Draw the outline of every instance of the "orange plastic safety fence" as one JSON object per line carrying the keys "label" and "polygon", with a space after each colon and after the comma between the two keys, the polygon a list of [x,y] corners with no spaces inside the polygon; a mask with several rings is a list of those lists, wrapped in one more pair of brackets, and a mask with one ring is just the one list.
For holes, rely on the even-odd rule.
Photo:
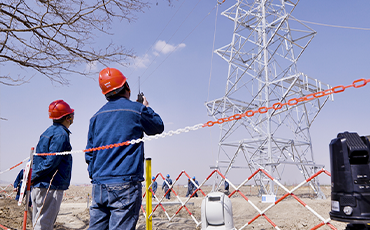
{"label": "orange plastic safety fence", "polygon": [[[184,208],[193,219],[196,222],[195,218],[189,209],[187,208],[186,204],[199,190],[205,197],[206,195],[203,190],[202,192],[201,186],[196,185],[195,181],[184,171],[182,171],[174,181],[172,185],[169,185],[169,189],[163,195],[160,199],[153,193],[154,197],[158,202],[158,203],[154,208],[151,214],[150,215],[151,217],[158,207],[159,205],[162,209],[170,221],[173,218]],[[174,188],[175,185],[180,178],[184,173],[188,179],[192,181],[192,182],[197,188],[189,197],[187,201],[182,203],[181,199],[178,194]],[[171,218],[170,216],[169,216],[166,210],[161,203],[169,192],[173,192],[174,195],[180,203],[178,203],[182,205],[180,207]],[[155,177],[155,182],[157,179],[159,175],[163,180],[165,184],[166,183],[167,183],[164,176],[160,173],[158,173]],[[140,206],[144,214],[145,213],[144,206]],[[146,190],[143,195],[143,199],[146,195]],[[152,182],[149,189],[153,192],[151,188],[151,187],[153,183]]]}
{"label": "orange plastic safety fence", "polygon": [[275,103],[270,107],[261,107],[256,110],[249,110],[244,113],[239,114],[235,114],[229,117],[221,118],[216,121],[209,121],[204,124],[203,127],[211,127],[216,124],[220,124],[231,121],[238,120],[244,117],[251,117],[258,113],[262,114],[266,113],[270,110],[277,110],[281,109],[285,106],[294,106],[301,102],[308,101],[336,93],[344,92],[348,88],[352,87],[355,88],[359,88],[365,86],[370,80],[370,79],[358,79],[351,84],[347,86],[340,85],[327,90],[321,91],[314,93],[298,98],[293,98],[284,103],[279,102]]}
{"label": "orange plastic safety fence", "polygon": [[13,190],[13,184],[9,184],[4,187],[0,187],[0,193],[4,193],[6,197],[11,198],[15,196],[14,194],[15,194]]}
{"label": "orange plastic safety fence", "polygon": [[[228,195],[231,197],[237,193],[247,201],[253,208],[257,210],[258,214],[250,220],[243,226],[239,229],[243,229],[247,226],[251,224],[255,221],[260,217],[262,217],[275,228],[279,227],[267,216],[266,212],[276,205],[284,200],[290,196],[292,197],[309,211],[322,221],[312,228],[310,229],[317,229],[325,225],[332,229],[337,229],[330,223],[330,219],[325,220],[324,218],[314,211],[314,209],[310,207],[299,198],[293,192],[305,184],[307,184],[309,181],[323,173],[329,175],[330,177],[330,173],[324,169],[320,170],[304,181],[291,190],[289,190],[277,180],[276,180],[263,169],[258,169],[246,180],[241,184],[237,187],[223,175],[220,171],[216,170],[212,171],[208,177],[199,185],[198,190],[201,191],[201,188],[207,180],[208,181],[214,174],[218,174],[221,177],[229,182],[230,186],[234,188],[233,192]],[[244,185],[255,176],[259,173],[262,173],[272,180],[286,192],[288,192],[281,197],[271,205],[264,210],[260,210],[247,196],[240,191],[240,188]],[[196,219],[186,205],[192,197],[190,196],[186,201],[182,201],[175,191],[174,186],[180,177],[181,177],[184,173],[189,180],[190,176],[184,171],[182,171],[171,186],[169,190],[172,190],[176,196],[179,202],[180,207],[179,208],[172,217],[169,216],[165,208],[163,207],[162,202],[165,196],[165,193],[161,199],[159,199],[154,195],[158,203],[150,215],[151,217],[156,210],[158,206],[161,206],[169,221],[170,221],[180,212],[182,208],[185,208],[188,213],[192,218],[197,226],[198,226],[202,223],[196,220]],[[160,176],[164,181],[165,179],[161,173],[156,175],[155,180]],[[142,206],[142,210],[145,216],[145,211]],[[206,194],[202,192],[205,197]],[[146,193],[142,196],[145,197]],[[195,194],[193,192],[192,196]]]}
{"label": "orange plastic safety fence", "polygon": [[[274,181],[277,185],[281,187],[288,192],[275,202],[274,205],[269,206],[266,210],[262,211],[262,212],[258,210],[259,214],[252,219],[252,220],[247,223],[247,225],[251,224],[253,222],[261,216],[264,216],[269,223],[275,227],[277,226],[269,219],[265,215],[265,213],[275,205],[276,205],[282,201],[289,196],[291,196],[296,199],[296,200],[320,219],[323,220],[323,218],[318,214],[312,211],[313,210],[307,206],[304,202],[295,195],[294,195],[293,191],[294,191],[303,185],[305,183],[302,183],[296,187],[289,191],[279,182],[276,180],[264,170],[263,169],[259,169],[252,175],[254,175],[258,172],[264,173],[265,175]],[[305,180],[306,184],[308,182],[322,173],[324,173],[330,176],[330,173],[323,169],[321,169],[316,173],[309,178]],[[324,225],[328,225],[328,226],[333,229],[337,229],[327,221],[323,221],[317,225],[313,228],[311,229],[316,229]],[[249,202],[248,198],[237,189],[234,192],[229,195],[230,198],[236,191],[241,194],[244,199]]]}
{"label": "orange plastic safety fence", "polygon": [[17,167],[21,165],[29,160],[29,157],[27,157],[27,158],[13,166],[5,170],[0,172],[0,175]]}
{"label": "orange plastic safety fence", "polygon": [[124,142],[115,144],[112,144],[104,146],[92,148],[84,150],[82,151],[86,152],[90,152],[100,150],[109,149],[122,146],[129,145],[130,145],[130,141],[128,141]]}
{"label": "orange plastic safety fence", "polygon": [[[237,114],[227,117],[218,119],[217,121],[209,121],[205,123],[199,127],[197,125],[193,127],[189,127],[175,131],[170,131],[164,135],[159,135],[162,137],[169,135],[178,134],[181,132],[186,132],[192,130],[196,130],[199,128],[208,127],[212,127],[213,125],[242,119],[244,117],[251,117],[258,113],[261,114],[267,113],[270,110],[279,110],[286,106],[294,106],[301,102],[308,101],[316,99],[336,93],[344,92],[348,88],[360,88],[366,85],[370,80],[370,79],[360,79],[353,81],[353,83],[347,86],[340,85],[326,90],[313,93],[307,95],[299,98],[293,98],[284,103],[280,102],[275,103],[269,107],[261,107],[256,110],[249,110],[243,113]],[[114,148],[116,147],[129,145],[138,141],[144,141],[142,138],[137,140],[129,141],[92,148],[79,151],[74,151],[62,153],[35,153],[35,155],[41,156],[70,154],[73,152],[88,152],[101,150]],[[150,138],[148,136],[148,141]]]}
{"label": "orange plastic safety fence", "polygon": [[8,228],[0,224],[0,228],[7,230],[10,230],[10,228]]}
{"label": "orange plastic safety fence", "polygon": [[[130,145],[130,141],[125,141],[125,142],[113,144],[92,148],[87,149],[80,151],[83,152],[89,152],[101,150],[116,148],[117,147]],[[56,155],[59,153],[35,153],[35,155],[40,156],[47,156],[52,155]]]}

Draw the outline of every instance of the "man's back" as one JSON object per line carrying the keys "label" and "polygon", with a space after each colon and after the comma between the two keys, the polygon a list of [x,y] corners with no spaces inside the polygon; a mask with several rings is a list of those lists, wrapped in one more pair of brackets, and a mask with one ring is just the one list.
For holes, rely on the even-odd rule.
{"label": "man's back", "polygon": [[[106,145],[115,144],[137,139],[142,138],[144,133],[150,135],[162,133],[164,128],[161,118],[150,108],[136,102],[133,102],[123,97],[119,97],[109,101],[91,118],[90,123],[87,149]],[[143,163],[144,157],[143,142],[115,147],[108,149],[86,153],[86,160],[89,164],[89,174],[92,179],[102,182],[109,180],[117,180],[117,182],[126,181],[144,181],[143,175],[144,169]]]}
{"label": "man's back", "polygon": [[128,84],[127,79],[118,69],[106,67],[99,74],[99,85],[108,101],[91,119],[89,128],[87,149],[98,148],[98,150],[85,152],[85,159],[88,165],[89,176],[92,180],[93,186],[93,191],[92,204],[90,207],[90,219],[89,230],[112,229],[135,229],[139,216],[142,199],[142,185],[144,170],[144,143],[142,142],[131,144],[127,141],[135,140],[143,137],[144,133],[148,135],[153,135],[162,133],[164,129],[163,122],[158,114],[151,109],[144,95],[142,103],[134,102],[130,101],[131,91]]}
{"label": "man's back", "polygon": [[[69,187],[71,178],[72,162],[72,157],[71,153],[66,155],[52,156],[34,156],[33,163],[32,175],[33,187],[48,188],[52,177],[56,170],[58,170],[58,172],[54,177],[52,182],[51,189],[58,189],[65,190]],[[72,149],[69,136],[70,131],[64,126],[58,123],[53,123],[53,125],[46,129],[42,135],[41,133],[40,139],[37,145],[36,150],[37,153],[52,153],[68,151]]]}

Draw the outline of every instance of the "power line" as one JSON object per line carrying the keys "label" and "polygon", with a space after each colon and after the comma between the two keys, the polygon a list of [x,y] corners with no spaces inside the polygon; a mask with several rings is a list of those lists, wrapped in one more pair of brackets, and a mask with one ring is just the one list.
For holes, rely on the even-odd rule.
{"label": "power line", "polygon": [[298,20],[305,23],[318,25],[323,26],[338,28],[349,29],[362,30],[369,31],[370,29],[370,28],[366,28],[354,27],[347,26],[333,25],[321,23],[307,21],[303,20]]}
{"label": "power line", "polygon": [[209,96],[211,81],[212,76],[213,60],[214,53],[213,50],[215,50],[215,40],[216,36],[217,20],[219,6],[218,8],[219,3],[217,6],[215,20],[215,25],[214,32],[213,43],[211,59],[210,73],[208,85],[207,101],[209,100]]}

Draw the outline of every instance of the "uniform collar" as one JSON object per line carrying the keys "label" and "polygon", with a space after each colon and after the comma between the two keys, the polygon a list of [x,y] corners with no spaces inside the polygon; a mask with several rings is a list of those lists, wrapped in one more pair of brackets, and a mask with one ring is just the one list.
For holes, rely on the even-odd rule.
{"label": "uniform collar", "polygon": [[61,124],[56,122],[53,122],[53,125],[56,126],[60,126],[66,130],[68,134],[71,134],[71,132],[68,128]]}

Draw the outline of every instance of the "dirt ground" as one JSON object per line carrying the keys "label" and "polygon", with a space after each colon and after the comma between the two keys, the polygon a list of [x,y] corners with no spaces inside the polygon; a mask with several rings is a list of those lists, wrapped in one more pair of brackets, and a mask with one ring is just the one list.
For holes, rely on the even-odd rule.
{"label": "dirt ground", "polygon": [[[321,187],[327,198],[325,199],[315,199],[313,193],[308,186],[297,190],[294,194],[302,200],[307,206],[305,207],[290,195],[276,205],[272,203],[265,203],[261,201],[261,197],[258,197],[256,188],[245,186],[241,190],[249,201],[247,201],[241,194],[236,194],[231,197],[234,224],[237,229],[244,227],[244,229],[258,229],[262,230],[275,229],[268,219],[282,230],[311,229],[323,221],[306,208],[311,208],[316,212],[323,217],[323,220],[328,220],[331,205],[330,194],[330,187],[326,186]],[[153,215],[153,229],[159,230],[170,229],[200,229],[194,219],[199,223],[201,222],[201,203],[204,197],[199,191],[198,193],[199,197],[190,199],[186,207],[193,216],[193,218],[184,207],[175,215],[181,206],[177,197],[176,198],[172,192],[170,201],[163,200],[163,208],[167,211],[167,215],[163,210],[161,206],[158,206]],[[88,229],[89,219],[88,205],[91,200],[91,185],[78,186],[73,185],[65,193],[61,208],[54,229],[61,230],[80,229]],[[22,229],[23,218],[24,214],[24,206],[18,206],[16,201],[8,197],[1,193],[0,198],[0,230],[4,226],[10,229]],[[176,185],[174,189],[183,203],[188,199],[185,197],[186,189],[182,186]],[[273,206],[265,212],[266,217],[259,217],[251,223],[247,224],[260,213],[249,203],[252,202],[261,212],[270,206]],[[330,223],[337,229],[345,229],[347,223],[344,223],[331,220]],[[145,218],[142,214],[137,225],[137,229],[145,230]],[[29,211],[27,229],[32,229],[31,222],[31,214]],[[205,194],[209,193],[211,189],[210,185],[202,188]],[[318,229],[331,229],[327,224]],[[157,196],[162,197],[164,192],[158,191]],[[279,198],[284,194],[282,192],[276,196]],[[157,206],[153,203],[153,209]]]}

